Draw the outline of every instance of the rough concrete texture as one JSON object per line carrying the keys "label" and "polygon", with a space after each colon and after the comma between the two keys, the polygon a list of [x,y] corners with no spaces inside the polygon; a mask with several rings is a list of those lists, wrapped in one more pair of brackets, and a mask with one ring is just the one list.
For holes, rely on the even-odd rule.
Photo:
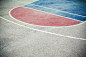
{"label": "rough concrete texture", "polygon": [[[2,19],[1,17],[0,20],[0,57],[86,57],[85,54],[86,56],[86,41],[74,39],[71,39],[69,38],[56,35],[54,35],[50,34],[37,31],[32,30],[28,28],[23,27],[7,21]],[[9,13],[10,9],[11,9],[17,6],[21,6],[27,4],[31,2],[33,2],[33,0],[10,0],[6,1],[8,0],[2,0],[4,1],[0,1],[0,16],[16,23],[27,26],[28,27],[29,27],[42,30],[45,31],[47,31],[55,33],[64,35],[68,36],[72,36],[78,38],[85,38],[86,40],[86,23],[81,24],[76,26],[70,27],[62,27],[64,28],[58,27],[43,27],[31,25],[16,21],[17,20],[12,19],[9,15]],[[20,2],[21,1],[23,2]]]}

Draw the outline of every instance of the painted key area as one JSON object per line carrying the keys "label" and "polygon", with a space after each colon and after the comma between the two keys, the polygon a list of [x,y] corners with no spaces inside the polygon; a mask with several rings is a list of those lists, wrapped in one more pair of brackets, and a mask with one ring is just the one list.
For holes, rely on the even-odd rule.
{"label": "painted key area", "polygon": [[30,4],[25,5],[21,7],[19,7],[12,9],[10,13],[12,17],[23,22],[30,24],[38,25],[45,26],[69,26],[79,24],[85,21],[86,21],[86,13],[84,12],[86,12],[85,8],[86,10],[85,4],[86,2],[80,1],[60,1],[52,0],[54,1],[48,0],[40,0],[35,2],[34,2]]}
{"label": "painted key area", "polygon": [[78,24],[82,22],[79,21],[70,19],[63,17],[58,16],[51,14],[39,11],[27,8],[22,7],[18,7],[16,8],[11,11],[11,15],[15,18],[21,21],[32,24],[46,26],[68,26]]}

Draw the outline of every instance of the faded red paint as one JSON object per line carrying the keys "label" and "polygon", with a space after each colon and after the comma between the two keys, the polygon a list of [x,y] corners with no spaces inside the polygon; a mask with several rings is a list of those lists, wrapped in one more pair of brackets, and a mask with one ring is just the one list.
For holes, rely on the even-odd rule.
{"label": "faded red paint", "polygon": [[46,26],[68,26],[78,24],[82,22],[75,20],[73,20],[68,18],[62,17],[55,15],[43,12],[32,9],[23,7],[18,7],[14,9],[11,11],[11,14],[14,18],[27,23],[32,24]]}

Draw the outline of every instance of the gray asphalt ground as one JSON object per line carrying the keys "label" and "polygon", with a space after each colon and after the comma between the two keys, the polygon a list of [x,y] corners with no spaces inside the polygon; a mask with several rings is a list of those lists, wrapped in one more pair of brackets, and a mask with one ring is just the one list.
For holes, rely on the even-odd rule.
{"label": "gray asphalt ground", "polygon": [[[0,1],[0,57],[86,57],[86,40],[74,39],[73,39],[69,37],[64,37],[66,36],[70,36],[78,38],[86,39],[86,22],[83,23],[76,26],[66,27],[42,27],[28,24],[17,21],[13,19],[9,16],[9,11],[13,8],[20,6],[23,6],[24,5],[32,2],[36,0],[2,0],[4,1]],[[40,30],[54,33],[59,34],[61,34],[65,36],[61,36],[48,33],[34,30],[32,29],[28,29],[31,28],[38,29]],[[9,20],[12,21],[12,22],[7,21],[5,20]],[[11,23],[13,22],[14,22],[15,23]],[[19,26],[22,25],[24,26]],[[6,19],[3,19],[4,18]],[[21,25],[18,25],[19,24]],[[24,27],[25,26],[27,27]],[[30,28],[27,28],[28,27]]]}

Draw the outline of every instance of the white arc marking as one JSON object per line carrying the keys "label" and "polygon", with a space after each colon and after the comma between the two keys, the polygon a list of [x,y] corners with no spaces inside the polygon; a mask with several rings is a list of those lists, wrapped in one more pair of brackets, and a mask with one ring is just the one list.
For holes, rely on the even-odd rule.
{"label": "white arc marking", "polygon": [[27,28],[32,30],[41,32],[46,33],[53,35],[56,35],[69,38],[81,40],[86,40],[86,39],[73,37],[71,36],[67,36],[63,35],[50,32],[37,29],[36,29],[29,27],[16,23],[7,19],[0,16],[0,18],[7,21],[20,26]]}

